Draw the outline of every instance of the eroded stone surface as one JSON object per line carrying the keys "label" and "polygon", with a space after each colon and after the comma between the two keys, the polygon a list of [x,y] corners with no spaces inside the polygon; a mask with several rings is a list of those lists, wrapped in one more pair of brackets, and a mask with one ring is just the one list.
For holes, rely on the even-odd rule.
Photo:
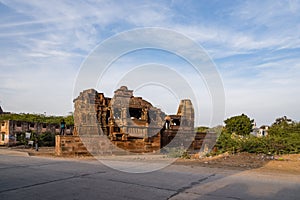
{"label": "eroded stone surface", "polygon": [[[115,152],[121,150],[133,152],[155,152],[166,146],[172,148],[181,147],[187,149],[192,144],[192,148],[200,146],[197,142],[193,142],[195,138],[194,125],[194,107],[189,99],[181,100],[178,109],[177,114],[168,115],[159,109],[155,107],[149,102],[139,97],[133,97],[133,91],[128,89],[125,85],[114,91],[114,96],[111,98],[107,97],[102,93],[100,93],[93,89],[84,90],[74,101],[75,109],[74,115],[75,131],[75,136],[79,136],[89,151],[96,152],[94,151],[105,152]],[[110,145],[105,145],[105,143],[110,143]]]}

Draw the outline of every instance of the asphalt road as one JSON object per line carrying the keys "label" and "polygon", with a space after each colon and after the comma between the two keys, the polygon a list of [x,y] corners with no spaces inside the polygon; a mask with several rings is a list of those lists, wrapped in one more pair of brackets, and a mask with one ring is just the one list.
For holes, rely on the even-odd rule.
{"label": "asphalt road", "polygon": [[[178,165],[172,165],[160,170],[148,173],[127,173],[118,171],[110,168],[94,160],[77,160],[50,158],[32,157],[12,152],[4,152],[0,153],[0,199],[6,200],[15,199],[60,199],[69,200],[82,199],[86,200],[93,199],[215,199],[295,199],[299,199],[300,195],[300,177],[296,175],[280,174],[264,174],[252,171],[236,171],[213,168],[197,167]],[[122,165],[122,161],[118,164]]]}

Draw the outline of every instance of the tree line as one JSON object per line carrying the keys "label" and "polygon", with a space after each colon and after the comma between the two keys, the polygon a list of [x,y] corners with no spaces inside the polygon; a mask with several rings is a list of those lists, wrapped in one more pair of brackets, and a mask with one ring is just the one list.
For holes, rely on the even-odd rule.
{"label": "tree line", "polygon": [[254,120],[251,120],[247,115],[243,114],[241,115],[232,117],[225,120],[225,125],[220,136],[217,141],[216,146],[217,150],[216,153],[231,152],[231,153],[244,152],[254,153],[275,154],[285,154],[300,153],[300,123],[286,117],[286,116],[278,118],[274,122],[267,131],[268,135],[264,137],[257,137],[249,133],[253,131]]}
{"label": "tree line", "polygon": [[43,114],[38,114],[22,113],[18,114],[14,113],[9,113],[11,114],[1,114],[0,116],[0,120],[10,120],[26,122],[40,123],[55,124],[60,124],[63,119],[67,125],[74,125],[74,119],[72,114],[65,116],[47,116]]}

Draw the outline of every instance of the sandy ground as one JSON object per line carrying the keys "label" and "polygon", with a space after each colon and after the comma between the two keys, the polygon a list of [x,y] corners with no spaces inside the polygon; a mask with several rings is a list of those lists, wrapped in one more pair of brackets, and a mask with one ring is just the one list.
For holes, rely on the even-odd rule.
{"label": "sandy ground", "polygon": [[264,172],[271,172],[282,173],[295,174],[300,175],[300,154],[295,154],[276,156],[268,156],[260,154],[240,153],[232,155],[227,153],[221,155],[213,157],[209,157],[200,159],[178,159],[175,164],[180,164],[196,166],[201,166],[223,168],[229,169],[248,170],[252,170]]}

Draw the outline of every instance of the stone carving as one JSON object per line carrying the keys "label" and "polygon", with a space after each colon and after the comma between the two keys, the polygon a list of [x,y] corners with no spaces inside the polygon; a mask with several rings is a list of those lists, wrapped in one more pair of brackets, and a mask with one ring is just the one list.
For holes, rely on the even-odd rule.
{"label": "stone carving", "polygon": [[84,90],[74,101],[75,109],[74,116],[75,130],[75,134],[81,137],[90,136],[106,137],[111,143],[125,150],[136,152],[150,152],[158,150],[170,143],[173,147],[180,145],[188,148],[194,138],[194,110],[191,101],[187,99],[181,101],[176,115],[168,115],[145,100],[140,97],[133,97],[133,90],[128,90],[127,86],[122,86],[114,92],[113,98],[105,97],[103,93],[99,93],[93,89]]}

